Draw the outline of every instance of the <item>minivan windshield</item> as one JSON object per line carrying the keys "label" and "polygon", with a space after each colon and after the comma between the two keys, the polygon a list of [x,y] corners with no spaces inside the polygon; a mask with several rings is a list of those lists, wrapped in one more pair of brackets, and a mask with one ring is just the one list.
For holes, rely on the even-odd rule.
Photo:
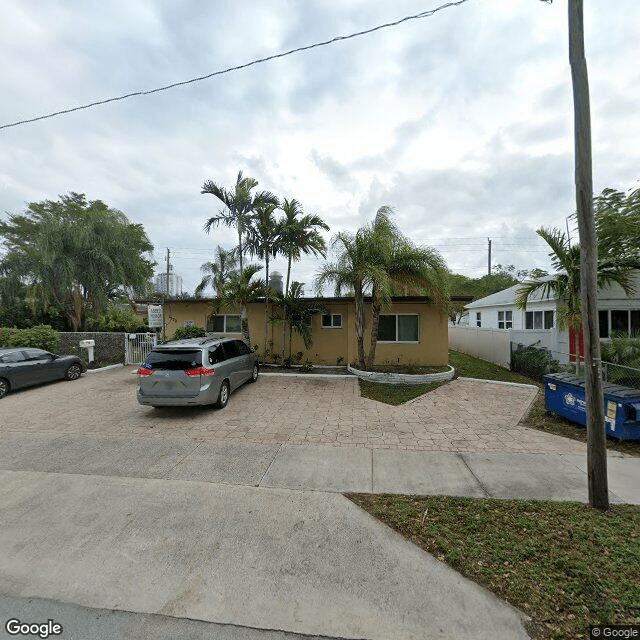
{"label": "minivan windshield", "polygon": [[200,349],[184,350],[160,350],[152,350],[147,356],[142,366],[149,369],[180,370],[185,370],[202,366],[202,352]]}

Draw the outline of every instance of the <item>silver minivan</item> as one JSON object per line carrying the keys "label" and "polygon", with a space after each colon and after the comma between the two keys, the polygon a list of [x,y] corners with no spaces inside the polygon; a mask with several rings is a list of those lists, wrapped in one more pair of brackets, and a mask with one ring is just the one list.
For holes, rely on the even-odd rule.
{"label": "silver minivan", "polygon": [[246,382],[255,382],[258,377],[258,358],[254,350],[241,340],[224,338],[193,338],[166,342],[155,346],[138,370],[138,380],[137,399],[140,404],[154,406],[178,406],[215,404],[220,408],[224,408],[228,401],[230,393]]}

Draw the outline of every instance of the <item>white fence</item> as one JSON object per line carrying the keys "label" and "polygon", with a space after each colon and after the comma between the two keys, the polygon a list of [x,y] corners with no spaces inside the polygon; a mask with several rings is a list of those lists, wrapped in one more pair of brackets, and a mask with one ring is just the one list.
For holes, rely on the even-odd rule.
{"label": "white fence", "polygon": [[133,334],[127,333],[125,336],[125,364],[141,364],[145,359],[147,355],[157,343],[157,333],[145,333]]}
{"label": "white fence", "polygon": [[563,348],[562,337],[554,330],[505,330],[485,328],[454,326],[449,325],[449,347],[453,349],[497,364],[510,369],[511,355],[511,343],[514,343],[514,348],[520,344],[524,346],[534,346],[547,349],[552,353],[552,357],[562,362],[568,361],[567,353],[569,348]]}

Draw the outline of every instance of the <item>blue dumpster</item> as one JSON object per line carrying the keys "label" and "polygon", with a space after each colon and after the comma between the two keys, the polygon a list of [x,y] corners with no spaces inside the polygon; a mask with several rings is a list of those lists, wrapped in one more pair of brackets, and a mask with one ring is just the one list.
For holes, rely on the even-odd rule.
{"label": "blue dumpster", "polygon": [[[605,424],[607,434],[619,440],[640,439],[640,390],[613,384],[603,383]],[[544,376],[545,388],[545,409],[575,422],[586,425],[585,381],[581,378],[572,374],[548,374]]]}

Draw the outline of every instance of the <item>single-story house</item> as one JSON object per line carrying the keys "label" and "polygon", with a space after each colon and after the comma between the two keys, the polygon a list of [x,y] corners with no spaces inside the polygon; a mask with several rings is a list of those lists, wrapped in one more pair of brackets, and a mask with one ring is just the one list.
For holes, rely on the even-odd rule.
{"label": "single-story house", "polygon": [[[399,364],[443,365],[448,363],[448,315],[425,296],[393,297],[390,307],[381,311],[375,364]],[[294,331],[292,335],[291,355],[301,354],[300,361],[328,365],[345,364],[357,361],[357,345],[355,333],[355,309],[353,297],[321,297],[304,299],[324,307],[324,313],[317,313],[311,319],[312,344],[307,350],[301,337]],[[164,302],[165,333],[169,339],[178,327],[193,325],[204,328],[211,336],[241,336],[239,309],[221,309],[214,314],[211,298],[195,299],[169,299]],[[251,341],[262,356],[264,341],[264,299],[249,303],[247,310]],[[267,330],[267,351],[279,355],[282,351],[282,322],[269,322]],[[371,301],[369,297],[365,301],[366,330],[365,335],[365,352],[369,350]],[[281,309],[276,305],[269,305],[268,318],[281,318]],[[289,354],[289,328],[285,332],[285,354]]]}
{"label": "single-story house", "polygon": [[[516,291],[522,286],[518,284],[484,298],[476,300],[465,306],[469,314],[468,328],[487,329],[505,331],[511,330],[514,343],[537,344],[549,348],[560,362],[568,362],[577,359],[577,353],[584,354],[583,336],[576,336],[575,332],[559,329],[557,325],[557,315],[560,301],[551,295],[542,294],[540,289],[530,296],[525,310],[515,307]],[[640,334],[640,272],[635,272],[634,277],[635,293],[628,297],[620,286],[615,284],[598,289],[598,300],[600,338],[605,340],[615,333],[624,332],[630,335]]]}

